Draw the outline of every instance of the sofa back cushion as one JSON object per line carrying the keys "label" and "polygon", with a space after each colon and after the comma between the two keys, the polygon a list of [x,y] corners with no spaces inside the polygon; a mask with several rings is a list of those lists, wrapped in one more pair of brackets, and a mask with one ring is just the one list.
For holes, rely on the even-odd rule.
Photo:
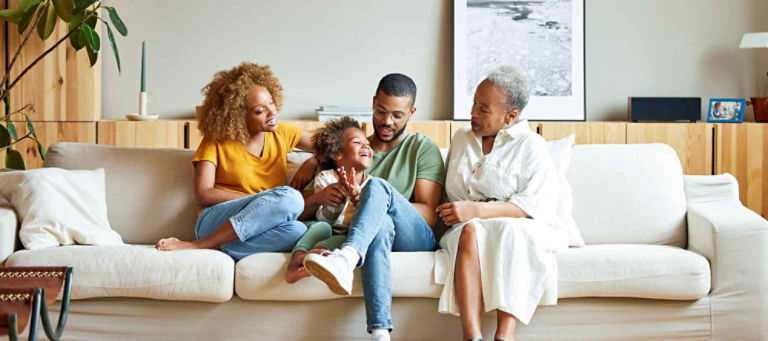
{"label": "sofa back cushion", "polygon": [[136,244],[153,244],[160,238],[174,236],[184,240],[191,240],[195,238],[194,227],[197,206],[194,198],[193,185],[194,172],[191,162],[194,151],[178,149],[157,149],[127,148],[64,142],[54,144],[49,148],[44,167],[58,167],[66,169],[91,169],[104,168],[108,219],[112,228],[121,235],[125,243]]}
{"label": "sofa back cushion", "polygon": [[662,244],[684,247],[686,243],[686,228],[685,217],[686,207],[682,169],[679,159],[672,148],[663,144],[642,144],[638,145],[576,145],[567,177],[572,186],[574,199],[574,218],[581,231],[586,244]]}

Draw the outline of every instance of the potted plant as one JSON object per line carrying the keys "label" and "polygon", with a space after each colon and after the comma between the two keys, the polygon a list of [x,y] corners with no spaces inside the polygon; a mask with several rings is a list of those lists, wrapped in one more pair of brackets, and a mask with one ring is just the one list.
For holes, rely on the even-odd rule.
{"label": "potted plant", "polygon": [[[21,38],[21,42],[11,58],[6,48],[5,74],[0,82],[0,99],[5,103],[5,115],[0,116],[0,151],[6,150],[5,167],[16,169],[26,169],[20,152],[14,149],[14,145],[25,139],[31,139],[36,143],[41,158],[45,158],[44,149],[37,137],[34,127],[27,114],[30,105],[25,105],[14,111],[10,110],[9,94],[30,69],[60,45],[68,40],[72,47],[77,51],[86,48],[91,67],[96,63],[101,46],[101,40],[96,31],[97,23],[102,22],[106,28],[109,41],[114,53],[118,69],[120,72],[120,62],[118,50],[110,23],[101,17],[105,10],[113,27],[123,36],[127,36],[127,29],[114,7],[104,6],[101,0],[20,0],[18,8],[0,10],[0,19],[17,26],[17,31]],[[10,77],[10,70],[18,60],[21,51],[35,31],[43,41],[49,38],[57,24],[68,25],[68,32],[29,64],[15,77]],[[16,115],[23,116],[28,130],[26,135],[18,136],[11,117]],[[6,42],[10,30],[6,27]]]}

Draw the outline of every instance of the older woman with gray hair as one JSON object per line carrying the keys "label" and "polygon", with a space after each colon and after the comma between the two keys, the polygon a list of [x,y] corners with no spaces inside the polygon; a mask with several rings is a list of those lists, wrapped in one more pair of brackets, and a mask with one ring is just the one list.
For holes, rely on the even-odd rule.
{"label": "older woman with gray hair", "polygon": [[447,159],[446,191],[449,202],[438,207],[439,214],[445,223],[451,227],[440,240],[442,256],[447,252],[449,260],[446,281],[439,302],[439,311],[461,316],[464,339],[481,340],[481,316],[484,311],[497,310],[497,325],[495,340],[513,340],[516,320],[528,324],[538,304],[555,304],[557,295],[557,270],[554,252],[567,248],[567,238],[556,229],[557,217],[558,175],[543,138],[530,129],[527,120],[521,118],[521,113],[527,104],[530,90],[524,77],[512,67],[501,67],[491,72],[477,87],[471,113],[471,126],[455,132]]}

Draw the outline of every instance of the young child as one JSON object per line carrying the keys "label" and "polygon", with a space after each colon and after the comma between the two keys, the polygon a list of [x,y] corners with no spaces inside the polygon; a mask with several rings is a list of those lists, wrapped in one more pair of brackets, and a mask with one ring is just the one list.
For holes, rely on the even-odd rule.
{"label": "young child", "polygon": [[325,126],[315,131],[312,141],[315,153],[315,157],[321,170],[315,178],[314,191],[318,192],[330,186],[336,186],[344,196],[344,200],[339,206],[320,206],[316,214],[317,222],[309,224],[307,231],[294,247],[291,260],[288,266],[286,277],[287,283],[293,283],[303,278],[311,275],[302,265],[304,257],[307,253],[320,253],[338,248],[345,240],[350,221],[355,211],[360,193],[370,177],[362,172],[370,166],[373,155],[370,143],[357,121],[348,117],[327,122]]}

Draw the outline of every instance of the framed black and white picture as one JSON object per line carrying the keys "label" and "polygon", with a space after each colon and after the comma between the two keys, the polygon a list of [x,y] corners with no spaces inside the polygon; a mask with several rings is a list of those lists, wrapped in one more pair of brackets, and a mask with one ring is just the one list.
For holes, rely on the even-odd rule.
{"label": "framed black and white picture", "polygon": [[584,22],[584,0],[454,0],[454,120],[469,120],[475,88],[491,70],[501,65],[511,65],[525,75],[531,88],[531,98],[522,115],[529,120],[553,121],[566,120],[585,121]]}

